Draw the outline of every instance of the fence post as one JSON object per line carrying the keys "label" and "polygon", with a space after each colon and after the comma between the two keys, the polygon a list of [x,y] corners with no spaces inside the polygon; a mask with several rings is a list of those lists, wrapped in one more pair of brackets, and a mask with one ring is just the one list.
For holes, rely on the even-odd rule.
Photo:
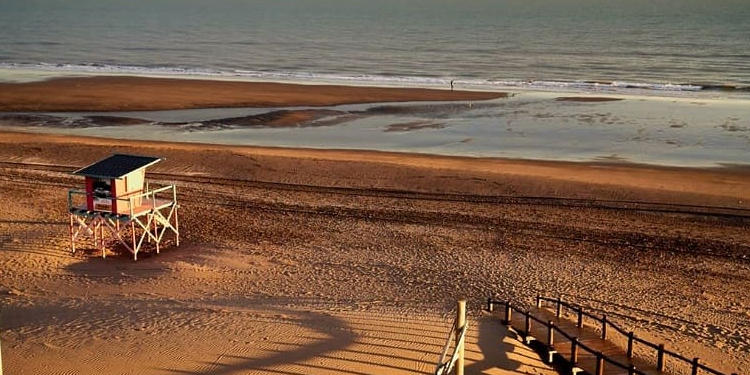
{"label": "fence post", "polygon": [[466,323],[466,299],[457,301],[457,311],[456,324],[455,343],[456,347],[455,349],[458,353],[455,370],[455,375],[464,375],[464,347],[463,345],[459,347],[459,342],[461,335],[462,331],[465,327]]}
{"label": "fence post", "polygon": [[596,366],[595,375],[603,375],[604,373],[604,360],[603,356],[601,352],[597,352],[596,355]]}
{"label": "fence post", "polygon": [[697,357],[695,357],[692,362],[692,370],[691,374],[693,375],[697,375],[698,373],[699,362],[699,358]]}
{"label": "fence post", "polygon": [[530,336],[531,334],[531,320],[530,313],[526,312],[525,315],[525,330],[526,336]]}
{"label": "fence post", "polygon": [[554,345],[554,327],[555,325],[553,321],[548,321],[548,326],[547,343],[550,348]]}
{"label": "fence post", "polygon": [[634,334],[631,330],[628,334],[627,352],[627,356],[628,358],[632,358],[633,356],[633,348],[634,338]]}
{"label": "fence post", "polygon": [[606,339],[607,337],[607,320],[606,315],[603,315],[602,320],[602,328],[601,337],[602,339]]}
{"label": "fence post", "polygon": [[511,303],[510,301],[506,301],[505,310],[505,322],[507,325],[511,325],[512,314]]}
{"label": "fence post", "polygon": [[492,312],[493,312],[494,308],[494,306],[492,302],[492,298],[488,298],[487,301],[487,311]]}
{"label": "fence post", "polygon": [[582,309],[584,309],[580,306],[578,307],[577,316],[577,326],[578,328],[582,328],[583,326],[583,314]]}
{"label": "fence post", "polygon": [[3,373],[2,356],[2,345],[0,340],[0,375],[4,374]]}
{"label": "fence post", "polygon": [[561,315],[562,301],[560,296],[558,296],[556,303],[557,303],[556,310],[556,317],[560,319]]}
{"label": "fence post", "polygon": [[664,356],[665,346],[664,344],[660,344],[658,345],[657,358],[657,371],[662,372],[664,371]]}
{"label": "fence post", "polygon": [[575,336],[571,342],[571,361],[572,365],[577,365],[578,361],[579,345],[578,347],[579,342],[579,338]]}
{"label": "fence post", "polygon": [[538,294],[536,297],[536,306],[537,308],[541,308],[542,302],[541,295]]}
{"label": "fence post", "polygon": [[628,375],[636,375],[636,369],[635,365],[631,364],[630,365],[628,369]]}

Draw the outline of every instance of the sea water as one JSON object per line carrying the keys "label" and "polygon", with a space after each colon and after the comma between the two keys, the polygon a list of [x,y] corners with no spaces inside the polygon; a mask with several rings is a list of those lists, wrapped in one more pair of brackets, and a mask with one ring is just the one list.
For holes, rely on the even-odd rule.
{"label": "sea water", "polygon": [[643,88],[660,90],[743,89],[750,87],[750,3],[746,0],[465,0],[148,0],[4,0],[0,2],[0,65],[6,80],[33,71],[175,74],[303,81],[333,81],[398,85],[445,86],[453,79],[458,86],[573,87],[587,89]]}
{"label": "sea water", "polygon": [[[237,128],[203,129],[144,125],[137,128],[98,126],[94,129],[45,129],[49,131],[118,137],[275,146],[365,149],[538,159],[626,161],[675,165],[747,164],[750,159],[750,0],[407,0],[146,0],[0,0],[0,81],[24,81],[63,75],[123,74],[363,85],[448,88],[452,80],[456,88],[510,91],[515,96],[459,111],[414,111],[407,114],[367,116],[344,121],[335,126],[298,128]],[[124,115],[155,120],[200,121],[261,113],[259,109],[213,109]],[[555,101],[571,95],[616,96],[623,101],[590,103]],[[426,127],[410,131],[387,131],[392,124],[431,123]],[[353,107],[339,106],[334,110],[349,110]]]}

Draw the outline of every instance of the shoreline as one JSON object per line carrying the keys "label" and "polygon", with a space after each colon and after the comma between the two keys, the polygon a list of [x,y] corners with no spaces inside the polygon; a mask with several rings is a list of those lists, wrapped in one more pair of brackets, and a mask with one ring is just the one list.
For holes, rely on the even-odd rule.
{"label": "shoreline", "polygon": [[323,106],[354,104],[418,101],[477,101],[507,97],[508,93],[483,91],[454,91],[439,89],[379,87],[258,82],[194,79],[158,78],[130,76],[58,77],[41,81],[14,83],[0,83],[0,112],[79,112],[145,111],[208,108]]}
{"label": "shoreline", "polygon": [[495,92],[517,91],[544,92],[555,92],[575,94],[597,93],[607,95],[641,96],[675,98],[687,97],[728,99],[734,97],[745,100],[750,99],[750,87],[739,83],[709,83],[691,82],[673,83],[665,81],[636,81],[628,82],[600,80],[530,80],[516,79],[494,80],[472,77],[375,76],[369,76],[365,79],[355,75],[350,76],[303,74],[275,74],[263,75],[264,72],[244,73],[217,70],[213,71],[194,71],[144,70],[138,66],[122,70],[76,69],[58,69],[6,67],[0,66],[0,83],[28,83],[63,78],[116,77],[131,77],[186,80],[203,80],[233,82],[278,83],[297,85],[312,85],[358,87],[405,88],[445,90],[453,80],[462,91]]}

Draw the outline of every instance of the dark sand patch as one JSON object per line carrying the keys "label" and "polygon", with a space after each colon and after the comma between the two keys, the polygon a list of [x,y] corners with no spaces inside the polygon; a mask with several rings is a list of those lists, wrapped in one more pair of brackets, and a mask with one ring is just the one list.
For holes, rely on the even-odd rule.
{"label": "dark sand patch", "polygon": [[176,126],[190,125],[193,129],[220,129],[234,127],[292,127],[315,126],[322,126],[333,125],[341,122],[329,121],[315,122],[319,119],[331,118],[335,119],[338,116],[345,115],[348,113],[343,111],[316,109],[306,109],[304,110],[278,110],[254,115],[226,118],[196,122],[164,122],[158,123],[159,125]]}
{"label": "dark sand patch", "polygon": [[625,163],[629,163],[628,159],[625,158],[616,154],[612,154],[608,155],[604,155],[600,156],[594,158],[594,161],[601,162],[606,162]]}
{"label": "dark sand patch", "polygon": [[143,119],[136,118],[113,116],[109,116],[94,115],[90,116],[85,116],[84,120],[93,124],[100,126],[130,125],[136,125],[143,124],[151,122]]}
{"label": "dark sand patch", "polygon": [[441,129],[445,127],[445,125],[441,123],[436,123],[429,121],[414,121],[412,122],[400,123],[392,124],[388,125],[384,132],[405,132],[426,129]]}
{"label": "dark sand patch", "polygon": [[428,104],[406,105],[382,105],[369,108],[360,113],[371,115],[427,115],[431,117],[447,117],[451,115],[477,109],[494,108],[505,106],[505,103],[484,103],[461,102],[457,103],[446,103]]}
{"label": "dark sand patch", "polygon": [[51,127],[78,128],[107,126],[130,125],[137,125],[150,123],[150,121],[137,118],[113,116],[103,116],[97,115],[78,117],[57,116],[40,114],[0,114],[0,125],[5,126],[28,126]]}
{"label": "dark sand patch", "polygon": [[581,102],[600,102],[619,101],[623,100],[622,98],[602,97],[559,97],[554,100],[558,101]]}
{"label": "dark sand patch", "polygon": [[745,132],[750,131],[750,127],[746,127],[734,124],[733,124],[728,121],[718,127],[726,131],[731,132]]}

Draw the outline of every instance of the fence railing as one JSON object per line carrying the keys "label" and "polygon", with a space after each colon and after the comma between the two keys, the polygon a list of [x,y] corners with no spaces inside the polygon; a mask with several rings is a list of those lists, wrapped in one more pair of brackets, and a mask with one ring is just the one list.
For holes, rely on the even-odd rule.
{"label": "fence railing", "polygon": [[[691,375],[700,375],[700,370],[716,375],[727,375],[701,363],[699,358],[690,359],[673,351],[667,350],[664,344],[655,344],[644,339],[638,337],[631,331],[627,331],[606,318],[606,314],[599,317],[585,310],[582,306],[569,303],[559,298],[551,298],[538,295],[536,299],[536,307],[540,309],[545,301],[554,303],[556,317],[560,318],[565,308],[575,313],[577,320],[577,327],[581,328],[584,324],[584,318],[592,319],[600,325],[601,339],[607,339],[609,327],[627,339],[626,353],[628,358],[632,358],[635,344],[641,344],[656,350],[656,367],[659,372],[664,372],[667,355],[688,365],[691,370]],[[535,316],[531,313],[514,305],[509,301],[498,301],[488,298],[487,303],[487,310],[494,311],[494,305],[501,305],[505,307],[505,323],[510,325],[513,311],[523,314],[525,324],[524,331],[525,335],[530,335],[532,322],[537,322],[547,328],[547,344],[549,350],[554,344],[554,338],[556,332],[571,342],[571,357],[568,361],[575,366],[578,362],[578,352],[583,350],[592,354],[596,357],[596,366],[595,375],[603,375],[606,363],[627,371],[629,375],[648,375],[631,364],[620,362],[580,342],[578,338],[556,326],[553,320],[545,321]],[[730,375],[738,375],[736,372]]]}
{"label": "fence railing", "polygon": [[[437,364],[435,372],[435,375],[445,375],[450,374],[455,368],[455,375],[464,375],[464,351],[467,329],[468,331],[468,323],[466,320],[466,300],[461,300],[457,302],[457,314]],[[445,359],[449,350],[452,337],[455,343],[454,350],[450,358],[446,361]]]}

